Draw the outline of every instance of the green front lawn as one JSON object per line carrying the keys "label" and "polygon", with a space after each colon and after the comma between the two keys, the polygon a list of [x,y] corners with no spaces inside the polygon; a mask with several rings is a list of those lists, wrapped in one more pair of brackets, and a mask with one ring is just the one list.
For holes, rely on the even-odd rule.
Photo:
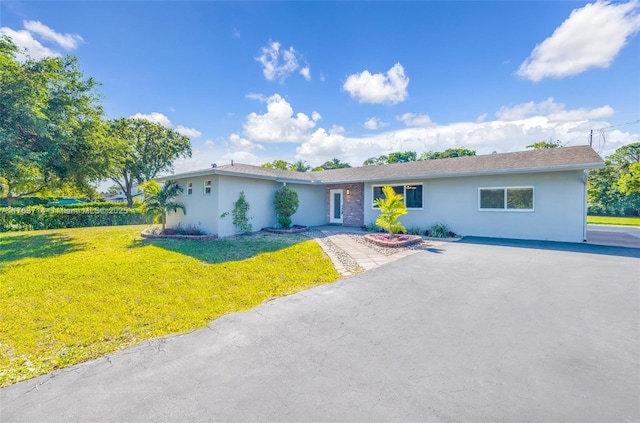
{"label": "green front lawn", "polygon": [[640,226],[640,217],[621,217],[599,216],[587,216],[587,223],[590,224],[616,225],[631,226]]}
{"label": "green front lawn", "polygon": [[198,329],[223,314],[249,309],[269,299],[297,292],[318,285],[334,282],[340,277],[315,241],[301,236],[258,234],[231,239],[206,241],[142,240],[139,235],[144,226],[86,228],[0,234],[0,387],[107,354],[155,337]]}

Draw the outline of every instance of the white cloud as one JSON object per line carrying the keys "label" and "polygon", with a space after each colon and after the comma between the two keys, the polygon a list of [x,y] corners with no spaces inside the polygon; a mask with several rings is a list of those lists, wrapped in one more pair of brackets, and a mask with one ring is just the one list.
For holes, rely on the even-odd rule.
{"label": "white cloud", "polygon": [[[163,114],[158,112],[154,112],[146,114],[140,113],[139,112],[129,117],[136,119],[141,119],[160,124],[161,125],[167,128],[174,128],[170,120],[167,116]],[[196,138],[201,136],[203,134],[195,128],[189,128],[182,125],[179,125],[173,129],[177,132],[181,134],[190,138]]]}
{"label": "white cloud", "polygon": [[141,119],[160,124],[165,127],[172,128],[172,124],[167,116],[163,114],[158,112],[154,112],[147,114],[143,114],[139,112],[129,117],[136,119]]}
{"label": "white cloud", "polygon": [[495,113],[499,120],[506,121],[515,121],[524,119],[530,116],[539,115],[544,115],[551,121],[576,121],[608,117],[614,114],[613,108],[608,105],[593,109],[588,109],[582,108],[566,111],[564,104],[555,102],[551,97],[544,101],[537,103],[532,102],[522,103],[512,107],[503,107]]}
{"label": "white cloud", "polygon": [[247,139],[242,137],[238,134],[232,133],[229,137],[230,142],[236,150],[234,151],[240,150],[246,152],[252,151],[256,149],[264,150],[264,147],[262,145],[254,143]]}
{"label": "white cloud", "polygon": [[23,24],[25,29],[31,33],[38,35],[44,39],[51,41],[57,44],[65,50],[73,50],[79,47],[80,44],[85,42],[79,34],[62,34],[57,32],[38,21],[24,21]]}
{"label": "white cloud", "polygon": [[252,113],[247,116],[243,129],[245,135],[251,140],[262,142],[289,142],[298,143],[304,141],[308,135],[308,131],[315,127],[317,122],[321,117],[319,113],[313,111],[311,119],[305,113],[297,113],[294,117],[294,111],[290,104],[278,94],[275,94],[266,99],[267,105],[267,112],[263,114]]}
{"label": "white cloud", "polygon": [[608,1],[597,1],[578,9],[574,9],[568,18],[555,30],[551,36],[536,46],[530,55],[521,65],[517,73],[521,76],[536,82],[548,77],[561,78],[581,73],[592,67],[607,68],[630,37],[640,30],[640,16],[638,12],[638,1],[634,0],[627,3],[612,3]]}
{"label": "white cloud", "polygon": [[[6,27],[0,27],[0,35],[5,35],[11,37],[15,44],[21,49],[25,49],[30,57],[37,60],[47,57],[58,57],[62,54],[54,49],[43,45],[41,41],[47,41],[55,44],[55,47],[59,47],[65,50],[71,50],[75,49],[84,41],[80,35],[76,34],[62,34],[57,32],[38,21],[23,21],[24,29],[16,30]],[[19,55],[19,59],[24,59],[25,55]]]}
{"label": "white cloud", "polygon": [[402,121],[405,125],[410,126],[433,126],[434,124],[429,116],[425,114],[405,113],[404,114],[396,117],[397,120]]}
{"label": "white cloud", "polygon": [[310,69],[307,65],[306,67],[301,68],[299,72],[306,80],[310,80],[311,78]]}
{"label": "white cloud", "polygon": [[215,146],[215,142],[212,140],[210,139],[206,139],[208,140],[205,140],[204,144],[206,147],[213,148]]}
{"label": "white cloud", "polygon": [[374,130],[390,125],[387,123],[382,121],[378,118],[377,117],[373,117],[364,122],[363,127],[367,128],[366,129]]}
{"label": "white cloud", "polygon": [[[261,55],[254,59],[263,65],[263,73],[266,79],[270,81],[279,80],[281,83],[295,71],[300,68],[300,61],[305,62],[302,57],[292,46],[287,49],[282,49],[280,43],[276,41],[270,41],[267,46],[261,47]],[[299,72],[307,81],[311,78],[309,65],[305,64]]]}
{"label": "white cloud", "polygon": [[[319,163],[336,157],[355,166],[360,166],[366,158],[398,151],[442,151],[449,148],[463,147],[476,150],[478,154],[490,154],[494,151],[502,152],[521,151],[528,145],[541,140],[558,139],[569,145],[583,145],[588,143],[589,130],[608,126],[609,122],[598,120],[611,115],[615,112],[609,105],[590,109],[584,108],[566,109],[564,105],[549,99],[540,103],[530,102],[508,108],[503,106],[496,114],[500,118],[489,121],[460,122],[441,125],[433,123],[428,126],[415,126],[364,136],[347,136],[343,133],[333,135],[319,128],[304,142],[296,150],[296,159],[305,160],[312,164]],[[622,145],[640,141],[640,134],[611,131],[607,133],[606,143],[603,148],[602,155],[606,156]],[[405,119],[411,124],[413,118],[427,116],[418,114],[405,115]],[[594,136],[594,149],[598,146]]]}
{"label": "white cloud", "polygon": [[405,76],[404,69],[400,63],[396,63],[386,74],[372,74],[367,70],[349,76],[343,86],[343,89],[348,92],[361,103],[386,103],[395,104],[404,101],[408,95],[407,89],[409,82],[409,78]]}
{"label": "white cloud", "polygon": [[190,138],[196,138],[201,136],[202,134],[201,132],[193,128],[188,128],[181,125],[178,125],[175,129],[176,131],[182,135],[186,136]]}
{"label": "white cloud", "polygon": [[476,120],[477,123],[480,123],[484,121],[488,115],[488,113],[484,113],[479,116],[478,117]]}

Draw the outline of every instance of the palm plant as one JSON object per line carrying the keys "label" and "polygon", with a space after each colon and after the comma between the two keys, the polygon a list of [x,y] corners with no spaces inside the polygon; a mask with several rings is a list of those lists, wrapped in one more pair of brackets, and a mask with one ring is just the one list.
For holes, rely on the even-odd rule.
{"label": "palm plant", "polygon": [[406,230],[403,225],[399,222],[397,220],[400,216],[408,213],[406,205],[404,203],[402,195],[396,193],[391,186],[385,186],[381,189],[386,198],[379,198],[374,201],[374,205],[380,209],[380,213],[375,223],[389,232],[390,238],[393,238],[395,233],[406,232]]}
{"label": "palm plant", "polygon": [[181,203],[173,201],[174,198],[183,192],[183,188],[178,185],[176,181],[169,180],[162,186],[156,181],[149,181],[144,187],[144,210],[153,215],[154,221],[160,216],[162,227],[162,231],[165,232],[166,221],[166,217],[169,212],[176,212],[179,208],[186,215],[186,207]]}

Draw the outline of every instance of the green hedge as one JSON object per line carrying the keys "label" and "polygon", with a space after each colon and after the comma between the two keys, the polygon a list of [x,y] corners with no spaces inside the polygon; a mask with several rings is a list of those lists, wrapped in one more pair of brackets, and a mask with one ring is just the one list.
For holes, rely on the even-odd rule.
{"label": "green hedge", "polygon": [[129,209],[122,207],[56,207],[30,206],[28,207],[0,207],[0,232],[82,227],[97,226],[108,226],[142,224],[151,223],[152,219],[140,209]]}

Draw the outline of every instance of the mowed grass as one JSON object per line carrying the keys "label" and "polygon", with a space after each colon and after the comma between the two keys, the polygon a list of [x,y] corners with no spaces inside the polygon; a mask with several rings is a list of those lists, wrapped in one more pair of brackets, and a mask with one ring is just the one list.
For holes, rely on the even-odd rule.
{"label": "mowed grass", "polygon": [[223,240],[198,241],[186,240],[143,241],[139,235],[144,226],[110,227],[70,229],[0,235],[0,386],[5,386],[113,352],[145,340],[169,334],[190,331],[204,326],[219,316],[236,311],[249,309],[267,300],[338,280],[339,276],[316,242],[300,235],[282,236],[271,234],[258,234]]}
{"label": "mowed grass", "polygon": [[590,224],[620,225],[625,226],[640,226],[640,217],[621,217],[599,216],[587,216],[587,223]]}

